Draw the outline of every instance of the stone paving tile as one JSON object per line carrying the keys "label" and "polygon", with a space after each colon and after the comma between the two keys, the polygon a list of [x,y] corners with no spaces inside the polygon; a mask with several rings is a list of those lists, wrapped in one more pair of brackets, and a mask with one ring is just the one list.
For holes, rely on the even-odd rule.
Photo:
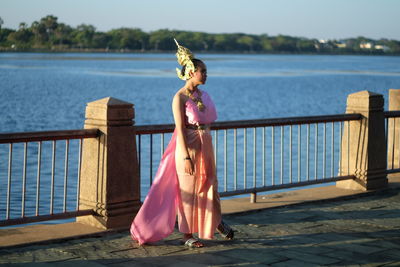
{"label": "stone paving tile", "polygon": [[[184,267],[191,266],[197,267],[198,266],[209,266],[208,264],[191,262],[192,258],[196,258],[189,256],[183,257],[172,256],[168,257],[148,257],[132,259],[128,261],[122,262],[115,262],[111,263],[108,261],[103,261],[102,263],[107,266],[128,266],[126,267],[135,266],[157,267],[164,266],[180,266]],[[197,259],[203,256],[197,257],[196,255]]]}
{"label": "stone paving tile", "polygon": [[337,264],[329,265],[326,266],[340,267],[344,267],[342,266],[349,267],[376,267],[387,266],[384,264],[389,264],[388,262],[372,263],[368,263],[356,264],[355,265],[353,261],[343,261]]}
{"label": "stone paving tile", "polygon": [[375,247],[371,245],[350,243],[345,243],[347,244],[341,244],[340,247],[341,250],[345,250],[355,252],[364,253],[362,254],[367,254],[379,252],[385,250],[386,248]]}
{"label": "stone paving tile", "polygon": [[[375,245],[383,248],[390,249],[396,249],[400,250],[400,235],[398,238],[394,237],[393,239],[383,240],[378,240],[374,242],[376,242]],[[396,242],[393,242],[394,241]]]}
{"label": "stone paving tile", "polygon": [[[74,260],[72,261],[58,262],[38,263],[31,263],[23,265],[21,265],[19,266],[26,267],[54,267],[52,266],[61,267],[72,267],[70,266],[77,267],[103,267],[107,265],[100,264],[93,261],[86,261],[78,260]],[[13,264],[14,265],[9,265],[12,267],[16,266]]]}
{"label": "stone paving tile", "polygon": [[396,261],[389,263],[388,263],[381,266],[388,267],[395,267],[396,265],[396,267],[400,266],[400,261]]}
{"label": "stone paving tile", "polygon": [[321,254],[332,252],[336,250],[333,248],[321,246],[302,246],[300,247],[291,247],[290,249],[297,252],[310,254],[315,255],[323,255]]}
{"label": "stone paving tile", "polygon": [[399,256],[400,250],[396,249],[388,249],[390,250],[386,250],[380,253],[376,256],[384,257],[382,258],[389,259],[395,261],[395,260],[400,261]]}
{"label": "stone paving tile", "polygon": [[293,259],[305,262],[311,264],[324,265],[336,263],[340,262],[341,260],[334,258],[326,256],[322,256],[317,254],[310,254],[305,250],[302,252],[297,251],[288,249],[289,250],[284,250],[277,253],[280,255],[285,256],[291,259]]}
{"label": "stone paving tile", "polygon": [[219,255],[222,255],[240,260],[240,262],[257,262],[261,264],[271,264],[286,261],[290,258],[276,254],[276,250],[265,248],[256,248],[252,249],[244,248],[239,248],[237,249],[231,249],[219,252]]}
{"label": "stone paving tile", "polygon": [[275,267],[307,267],[320,266],[320,265],[308,262],[301,261],[296,259],[291,259],[286,261],[273,264],[269,265]]}
{"label": "stone paving tile", "polygon": [[325,253],[322,255],[326,256],[340,260],[339,264],[338,265],[332,264],[334,266],[341,266],[346,265],[359,264],[363,266],[367,264],[369,264],[373,266],[377,266],[385,264],[394,261],[391,259],[384,259],[386,258],[379,256],[381,255],[370,255],[370,254],[351,251],[338,248],[335,252]]}

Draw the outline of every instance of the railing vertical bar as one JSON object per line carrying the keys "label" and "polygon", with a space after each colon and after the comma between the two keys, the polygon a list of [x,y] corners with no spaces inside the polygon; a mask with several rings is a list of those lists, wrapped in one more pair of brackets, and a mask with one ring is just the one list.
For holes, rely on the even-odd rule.
{"label": "railing vertical bar", "polygon": [[10,217],[11,193],[12,167],[13,147],[13,143],[10,143],[9,146],[9,152],[8,171],[8,176],[7,195],[7,206],[6,215],[6,219],[9,219]]}
{"label": "railing vertical bar", "polygon": [[[398,164],[397,168],[400,168],[400,150],[399,148],[398,159]],[[400,142],[400,132],[399,130],[399,135],[397,141],[398,139],[397,146],[398,148],[400,144],[399,140]],[[393,141],[393,148],[395,144]],[[394,149],[393,154],[394,154],[394,150],[395,151]],[[393,156],[394,159],[394,155]]]}
{"label": "railing vertical bar", "polygon": [[273,125],[271,128],[272,131],[271,136],[271,185],[274,185],[275,183],[274,173],[275,173],[274,167],[275,163],[274,164],[275,154],[275,139],[274,141],[275,129]]}
{"label": "railing vertical bar", "polygon": [[64,197],[63,208],[63,212],[66,212],[67,206],[67,196],[68,178],[68,171],[69,153],[69,141],[67,138],[66,142],[65,153],[65,165],[64,170],[65,168],[64,183]]}
{"label": "railing vertical bar", "polygon": [[244,162],[244,168],[243,166],[244,172],[244,189],[248,188],[247,187],[247,128],[245,128],[243,129],[244,133],[244,143],[243,141],[244,147],[244,158],[243,156]]}
{"label": "railing vertical bar", "polygon": [[22,187],[22,202],[21,213],[21,217],[24,217],[25,215],[25,210],[26,192],[26,182],[27,164],[27,149],[28,144],[26,141],[24,144],[24,153],[23,164],[23,168]]}
{"label": "railing vertical bar", "polygon": [[[104,135],[97,137],[97,147],[98,159],[99,161],[101,157],[104,161],[105,159],[105,146],[100,145],[103,144],[106,142],[105,136]],[[100,193],[104,191],[103,190],[105,184],[104,183],[104,177],[102,174],[101,177],[97,178],[96,184],[99,188],[101,190],[95,190],[95,199],[98,200],[102,201],[104,196]]]}
{"label": "railing vertical bar", "polygon": [[253,187],[256,188],[256,150],[257,146],[256,135],[256,129],[254,126],[253,131]]}
{"label": "railing vertical bar", "polygon": [[390,151],[388,139],[388,128],[389,120],[390,118],[385,117],[385,134],[386,146],[387,160],[388,158],[387,163],[387,167],[385,168],[389,169],[389,155]]}
{"label": "railing vertical bar", "polygon": [[326,122],[324,123],[323,134],[324,134],[323,137],[323,171],[322,175],[323,177],[321,178],[325,178],[326,176]]}
{"label": "railing vertical bar", "polygon": [[217,155],[218,157],[217,152],[217,140],[216,142],[217,136],[217,130],[212,131],[214,132],[214,138],[213,136],[214,143],[213,141],[214,147],[214,149],[213,147],[215,157],[214,158],[216,169],[217,172]]}
{"label": "railing vertical bar", "polygon": [[160,137],[161,138],[160,147],[161,145],[160,151],[161,153],[160,158],[163,156],[164,152],[164,133],[162,133]]}
{"label": "railing vertical bar", "polygon": [[280,171],[280,184],[283,184],[284,168],[284,136],[284,126],[281,126],[281,146],[280,151],[281,149],[280,166],[281,170]]}
{"label": "railing vertical bar", "polygon": [[38,216],[39,216],[40,200],[40,187],[41,169],[41,161],[42,147],[42,143],[40,140],[38,143],[38,157],[37,172],[36,191],[36,208],[35,215]]}
{"label": "railing vertical bar", "polygon": [[267,185],[266,184],[266,175],[265,171],[266,151],[265,147],[266,143],[265,141],[266,137],[265,135],[266,135],[265,127],[263,127],[262,130],[262,176],[263,186]]}
{"label": "railing vertical bar", "polygon": [[334,159],[335,155],[334,150],[334,143],[335,129],[335,125],[333,121],[331,125],[332,129],[330,130],[332,130],[331,135],[331,177],[334,177]]}
{"label": "railing vertical bar", "polygon": [[301,180],[301,124],[299,124],[298,127],[298,182],[302,181]]}
{"label": "railing vertical bar", "polygon": [[348,124],[347,131],[347,138],[348,136],[347,141],[347,175],[350,175],[350,121],[347,121],[347,126]]}
{"label": "railing vertical bar", "polygon": [[307,129],[306,136],[307,134],[306,140],[307,138],[306,149],[306,163],[307,161],[306,168],[306,173],[307,181],[311,180],[310,179],[310,146],[310,124],[307,124]]}
{"label": "railing vertical bar", "polygon": [[224,133],[224,190],[226,193],[227,189],[227,182],[228,184],[227,177],[227,163],[228,159],[227,150],[227,131],[225,128]]}
{"label": "railing vertical bar", "polygon": [[235,127],[234,132],[234,189],[237,190],[237,182],[238,178],[237,173],[237,130]]}
{"label": "railing vertical bar", "polygon": [[57,141],[53,140],[52,159],[52,165],[51,182],[51,189],[50,206],[50,212],[51,216],[53,214],[54,206],[54,196],[55,178],[55,173],[56,155],[56,142]]}
{"label": "railing vertical bar", "polygon": [[220,131],[216,130],[215,131],[215,172],[218,178],[218,161],[219,163],[218,148],[219,144],[218,143],[219,136],[218,132]]}
{"label": "railing vertical bar", "polygon": [[292,125],[290,125],[289,138],[289,175],[290,183],[292,183]]}
{"label": "railing vertical bar", "polygon": [[153,173],[152,175],[153,171],[153,134],[150,134],[150,150],[149,161],[150,165],[149,170],[150,186],[152,185],[153,179]]}
{"label": "railing vertical bar", "polygon": [[339,141],[340,139],[339,146],[339,176],[342,176],[342,148],[343,132],[343,126],[344,122],[339,122],[339,135],[340,133]]}
{"label": "railing vertical bar", "polygon": [[141,183],[143,182],[141,178],[141,165],[142,167],[141,162],[141,134],[139,134],[138,137],[138,158],[139,170],[138,170],[140,181],[141,179]]}
{"label": "railing vertical bar", "polygon": [[315,164],[314,162],[315,166],[314,167],[315,171],[315,175],[314,179],[317,180],[318,176],[318,123],[316,123],[315,126]]}
{"label": "railing vertical bar", "polygon": [[394,164],[395,152],[396,136],[395,132],[396,124],[396,117],[394,117],[393,120],[393,131],[392,138],[393,142],[392,149],[392,154],[391,169],[394,169]]}
{"label": "railing vertical bar", "polygon": [[216,130],[214,131],[215,135],[215,164],[216,168],[215,169],[217,178],[218,176],[218,130]]}
{"label": "railing vertical bar", "polygon": [[80,185],[81,175],[82,157],[83,140],[82,137],[79,141],[79,148],[78,167],[78,171],[77,188],[77,199],[76,210],[79,211],[80,199]]}

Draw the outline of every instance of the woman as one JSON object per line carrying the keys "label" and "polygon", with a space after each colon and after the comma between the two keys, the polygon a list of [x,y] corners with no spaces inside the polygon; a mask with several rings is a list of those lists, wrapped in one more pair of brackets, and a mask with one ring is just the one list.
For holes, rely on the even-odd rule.
{"label": "woman", "polygon": [[139,244],[157,241],[169,235],[173,231],[177,213],[179,231],[183,233],[183,244],[190,247],[204,247],[203,243],[193,237],[193,233],[197,233],[200,239],[212,239],[216,230],[227,239],[233,239],[233,230],[221,220],[221,212],[212,143],[209,126],[216,118],[216,112],[215,107],[209,95],[197,87],[205,83],[207,78],[206,65],[200,60],[194,58],[190,50],[182,46],[175,40],[178,47],[177,57],[182,69],[177,69],[178,78],[186,81],[184,86],[174,96],[172,106],[175,124],[175,130],[170,142],[161,160],[160,165],[149,193],[133,222],[131,228],[132,239],[138,240]]}

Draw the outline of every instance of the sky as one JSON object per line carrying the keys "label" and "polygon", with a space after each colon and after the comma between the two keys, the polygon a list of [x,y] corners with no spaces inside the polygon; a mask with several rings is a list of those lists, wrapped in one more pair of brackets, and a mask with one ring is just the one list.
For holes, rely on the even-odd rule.
{"label": "sky", "polygon": [[211,33],[232,33],[265,34],[275,36],[280,34],[301,37],[323,39],[341,39],[362,36],[374,39],[386,38],[400,40],[400,0],[195,0],[189,1],[177,0],[50,0],[0,0],[0,16],[4,22],[3,27],[17,29],[20,22],[24,22],[29,25],[47,15],[55,15],[59,21],[74,27],[82,23],[94,25],[98,31],[106,31],[122,27],[139,28],[146,32],[162,29],[196,31]]}

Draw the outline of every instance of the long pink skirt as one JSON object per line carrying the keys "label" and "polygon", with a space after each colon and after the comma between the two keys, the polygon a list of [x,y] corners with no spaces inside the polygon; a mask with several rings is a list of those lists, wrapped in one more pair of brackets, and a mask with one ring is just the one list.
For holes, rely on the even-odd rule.
{"label": "long pink skirt", "polygon": [[185,174],[185,154],[178,147],[175,152],[175,158],[177,174],[179,182],[181,204],[179,205],[178,214],[178,219],[179,231],[183,233],[198,233],[199,237],[203,239],[212,239],[216,228],[221,220],[221,213],[220,200],[218,192],[218,184],[216,176],[214,155],[213,152],[212,139],[209,129],[203,130],[198,130],[186,129],[186,138],[189,155],[194,165],[194,175]]}
{"label": "long pink skirt", "polygon": [[171,234],[174,228],[177,212],[178,216],[179,230],[183,233],[198,233],[199,237],[203,239],[212,239],[216,228],[221,220],[221,212],[215,168],[215,164],[212,143],[212,139],[209,130],[193,130],[187,129],[186,132],[189,152],[195,166],[195,175],[186,175],[184,171],[184,156],[182,152],[176,150],[176,133],[175,131],[168,146],[162,158],[152,186],[141,208],[132,223],[131,228],[131,232],[132,238],[142,244],[150,242],[155,242],[164,238]]}

